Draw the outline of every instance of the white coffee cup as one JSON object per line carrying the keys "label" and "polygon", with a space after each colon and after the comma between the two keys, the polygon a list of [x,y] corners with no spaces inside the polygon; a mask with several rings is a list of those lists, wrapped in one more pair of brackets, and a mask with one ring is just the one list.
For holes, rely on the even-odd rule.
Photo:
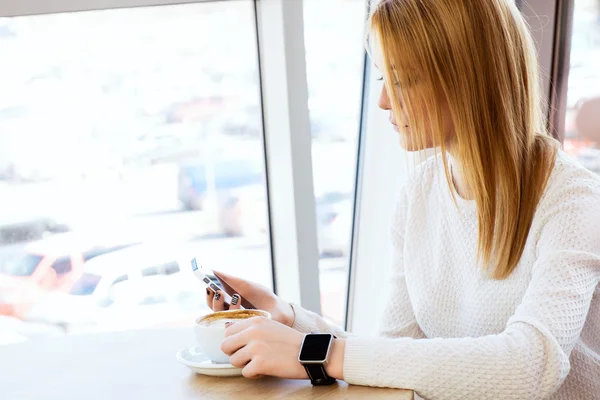
{"label": "white coffee cup", "polygon": [[260,317],[271,318],[271,314],[263,310],[245,309],[239,310],[230,310],[215,312],[196,319],[194,329],[197,342],[200,349],[212,362],[220,364],[226,364],[230,363],[229,356],[221,351],[221,344],[225,337],[225,330],[228,322],[234,322],[255,317]]}

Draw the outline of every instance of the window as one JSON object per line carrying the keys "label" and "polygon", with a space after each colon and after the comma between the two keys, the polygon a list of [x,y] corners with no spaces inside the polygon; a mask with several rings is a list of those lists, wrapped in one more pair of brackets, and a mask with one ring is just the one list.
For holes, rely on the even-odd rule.
{"label": "window", "polygon": [[112,283],[113,285],[118,283],[121,282],[128,280],[128,276],[127,275],[123,275],[118,277]]}
{"label": "window", "polygon": [[154,295],[149,295],[141,300],[138,304],[139,306],[143,306],[160,304],[167,303],[168,299],[164,296]]}
{"label": "window", "polygon": [[20,254],[12,254],[10,255],[4,255],[2,260],[0,262],[0,270],[2,274],[7,275],[24,277],[25,276],[31,276],[44,257],[38,255],[28,254],[18,255]]}
{"label": "window", "polygon": [[180,270],[179,265],[175,262],[171,262],[173,263],[167,263],[162,265],[163,274],[168,275],[174,274],[180,272]]}
{"label": "window", "polygon": [[306,59],[312,141],[312,154],[320,263],[321,306],[323,315],[340,324],[344,322],[348,273],[348,266],[353,220],[355,181],[363,82],[363,75],[365,51],[363,45],[364,29],[367,16],[366,0],[305,0],[304,5]]}
{"label": "window", "polygon": [[[201,292],[201,284],[183,273],[190,265],[177,265],[149,257],[148,263],[133,271],[136,260],[127,259],[128,246],[138,243],[157,243],[155,250],[172,250],[174,260],[187,257],[190,248],[207,266],[272,286],[265,186],[264,148],[254,5],[252,0],[233,0],[165,6],[49,14],[0,18],[0,88],[0,198],[14,210],[13,216],[0,213],[0,247],[28,245],[32,239],[39,239],[52,254],[85,254],[83,272],[74,270],[66,284],[50,290],[61,291],[78,305],[70,332],[76,333],[76,314],[86,310],[94,317],[96,304],[86,296],[114,277],[123,289],[123,298],[140,298],[148,280],[158,279],[152,295],[162,298],[163,278],[169,278],[169,299],[177,299],[176,291],[189,291],[190,278]],[[189,324],[208,307],[191,309],[173,301],[169,312],[154,315],[154,320],[130,319],[128,329],[171,323],[173,316]],[[0,258],[3,274],[29,276],[40,260],[24,253],[13,259]],[[123,312],[117,300],[100,302],[111,305],[95,323],[98,329],[121,329],[117,322],[102,327],[102,321],[115,321],[111,313]],[[52,266],[61,275],[71,270],[70,259],[61,260]],[[46,304],[48,322],[62,303]],[[69,315],[62,316],[60,322],[69,326]],[[17,316],[27,321],[30,309]],[[92,262],[101,269],[88,270]],[[141,270],[154,267],[156,273]]]}
{"label": "window", "polygon": [[126,243],[128,244],[124,244],[113,247],[107,247],[95,248],[88,251],[84,251],[82,255],[84,261],[90,260],[91,259],[97,256],[111,252],[120,250],[130,246],[132,244]]}
{"label": "window", "polygon": [[142,270],[142,276],[154,276],[159,275],[159,268],[157,267],[150,267],[148,268],[144,268],[146,269]]}
{"label": "window", "polygon": [[180,268],[177,262],[170,262],[159,265],[146,268],[141,271],[141,275],[144,276],[167,275],[171,275],[180,272]]}
{"label": "window", "polygon": [[69,257],[65,257],[57,259],[54,263],[53,263],[51,267],[56,273],[59,276],[69,273],[72,269],[72,265],[71,258]]}
{"label": "window", "polygon": [[571,43],[570,66],[564,133],[564,149],[579,160],[585,167],[600,174],[600,0],[575,0],[574,5],[573,27]]}
{"label": "window", "polygon": [[101,276],[87,273],[84,273],[72,286],[69,293],[73,295],[84,296],[92,294],[100,282],[102,278]]}

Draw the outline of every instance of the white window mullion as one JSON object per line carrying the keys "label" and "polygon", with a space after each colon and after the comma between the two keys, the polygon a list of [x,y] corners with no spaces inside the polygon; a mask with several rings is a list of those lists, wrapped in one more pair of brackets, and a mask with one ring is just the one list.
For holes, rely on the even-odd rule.
{"label": "white window mullion", "polygon": [[267,169],[272,248],[274,271],[274,286],[278,294],[287,300],[295,302],[312,311],[320,312],[320,300],[317,239],[311,153],[311,140],[305,58],[303,15],[303,2],[284,0],[257,0],[257,21],[264,116],[265,146]]}

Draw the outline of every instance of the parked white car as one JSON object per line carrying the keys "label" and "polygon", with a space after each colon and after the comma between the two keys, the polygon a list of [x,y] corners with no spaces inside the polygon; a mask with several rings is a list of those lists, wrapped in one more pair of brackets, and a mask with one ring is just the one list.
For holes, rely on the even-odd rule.
{"label": "parked white car", "polygon": [[[335,192],[326,192],[317,196],[315,200],[316,218],[319,250],[322,257],[343,256],[348,254],[353,214],[353,201],[351,193]],[[253,187],[248,187],[231,194],[228,201],[220,201],[219,220],[220,226],[223,232],[231,236],[249,236],[259,234],[264,234],[268,232],[267,206],[264,187],[258,185]]]}
{"label": "parked white car", "polygon": [[[193,250],[165,245],[142,244],[91,259],[83,265],[83,273],[74,284],[68,293],[50,292],[28,313],[25,320],[42,322],[62,326],[70,333],[103,330],[127,329],[164,324],[183,318],[176,310],[181,307],[177,302],[189,301],[190,292],[195,292],[198,306],[204,303],[203,291],[192,274],[191,269],[185,268],[181,271],[179,265],[182,256],[185,260]],[[193,313],[199,313],[196,308]],[[143,312],[146,316],[140,317]]]}
{"label": "parked white car", "polygon": [[350,243],[353,214],[352,200],[345,200],[336,204],[330,205],[327,211],[323,211],[319,216],[318,231],[317,230],[318,237],[319,249],[321,257],[343,257],[348,255],[350,248]]}

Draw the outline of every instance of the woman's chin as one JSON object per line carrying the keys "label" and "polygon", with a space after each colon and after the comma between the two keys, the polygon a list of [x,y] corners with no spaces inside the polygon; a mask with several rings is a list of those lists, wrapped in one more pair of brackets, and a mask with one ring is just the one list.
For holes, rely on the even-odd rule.
{"label": "woman's chin", "polygon": [[400,134],[400,144],[403,149],[408,152],[416,152],[428,149],[434,147],[428,143],[424,146],[420,143],[414,143],[416,142],[410,140],[409,136],[404,132],[399,132]]}
{"label": "woman's chin", "polygon": [[420,151],[430,147],[427,143],[424,148],[421,143],[416,143],[410,132],[408,127],[401,128],[396,125],[392,124],[394,130],[398,133],[400,141],[401,146],[405,151],[412,152]]}

